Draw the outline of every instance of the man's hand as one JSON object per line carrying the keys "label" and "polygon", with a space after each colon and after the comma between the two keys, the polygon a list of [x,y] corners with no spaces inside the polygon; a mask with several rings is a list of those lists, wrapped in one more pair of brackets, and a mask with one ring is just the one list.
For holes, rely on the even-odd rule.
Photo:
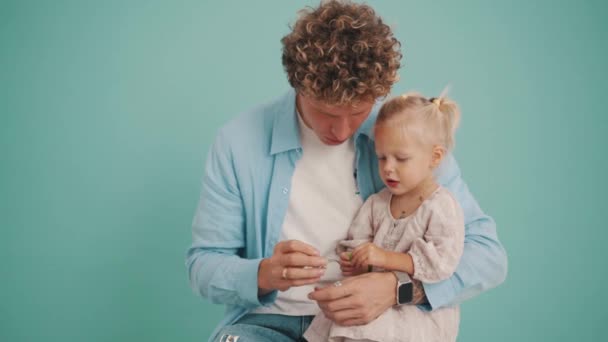
{"label": "man's hand", "polygon": [[309,294],[309,298],[316,301],[327,318],[340,325],[345,326],[362,325],[370,322],[379,316],[387,309],[396,304],[396,296],[395,292],[397,281],[396,277],[390,272],[374,272],[364,274],[346,279],[342,281],[340,286],[330,286],[322,288],[317,288]]}
{"label": "man's hand", "polygon": [[386,265],[388,258],[388,254],[385,250],[370,242],[366,242],[356,247],[352,252],[352,265],[357,269],[367,269],[371,266],[374,266],[384,268]]}
{"label": "man's hand", "polygon": [[275,290],[285,291],[291,287],[317,283],[324,272],[324,267],[327,263],[326,259],[319,256],[319,252],[313,247],[298,240],[280,241],[275,247],[272,256],[261,261],[258,271],[258,291],[259,295],[263,295]]}

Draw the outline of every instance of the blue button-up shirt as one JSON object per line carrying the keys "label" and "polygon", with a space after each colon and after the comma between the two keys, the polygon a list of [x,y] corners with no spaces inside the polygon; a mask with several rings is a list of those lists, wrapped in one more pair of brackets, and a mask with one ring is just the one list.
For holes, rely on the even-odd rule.
{"label": "blue button-up shirt", "polygon": [[[276,291],[262,297],[258,296],[258,269],[261,259],[272,255],[273,247],[277,244],[288,204],[291,181],[296,164],[302,153],[295,107],[295,92],[291,90],[276,101],[256,108],[239,116],[220,129],[207,157],[200,198],[192,226],[193,242],[187,253],[186,263],[192,289],[212,302],[225,304],[227,308],[224,318],[212,336],[222,327],[235,321],[252,308],[274,302]],[[504,281],[507,268],[506,254],[496,235],[494,220],[482,211],[461,178],[459,168],[453,156],[449,153],[436,171],[437,181],[451,191],[462,206],[465,218],[466,231],[464,253],[455,274],[443,282],[423,285],[431,307],[420,307],[428,310],[456,304]],[[384,187],[378,173],[372,131],[379,105],[378,103],[355,134],[357,184],[363,201]]]}

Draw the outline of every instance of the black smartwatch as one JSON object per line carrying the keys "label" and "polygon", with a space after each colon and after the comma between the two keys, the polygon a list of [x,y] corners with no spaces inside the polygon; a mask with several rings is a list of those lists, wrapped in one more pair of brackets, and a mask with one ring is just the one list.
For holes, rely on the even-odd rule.
{"label": "black smartwatch", "polygon": [[406,272],[393,271],[392,273],[397,277],[396,295],[397,305],[410,304],[413,299],[413,285],[410,277]]}

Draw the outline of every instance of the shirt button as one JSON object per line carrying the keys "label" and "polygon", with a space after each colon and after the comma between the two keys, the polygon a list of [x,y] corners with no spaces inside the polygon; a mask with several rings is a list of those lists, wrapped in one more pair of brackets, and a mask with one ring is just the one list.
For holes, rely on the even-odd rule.
{"label": "shirt button", "polygon": [[283,188],[282,190],[283,194],[287,194],[288,193],[288,189],[287,188]]}

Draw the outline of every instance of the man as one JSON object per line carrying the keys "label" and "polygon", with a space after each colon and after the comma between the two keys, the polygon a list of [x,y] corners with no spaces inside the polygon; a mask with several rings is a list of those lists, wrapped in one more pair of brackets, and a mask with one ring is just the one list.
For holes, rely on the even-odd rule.
{"label": "man", "polygon": [[236,118],[220,129],[207,159],[200,200],[193,224],[193,244],[188,251],[186,263],[193,291],[216,303],[226,304],[226,315],[212,336],[211,341],[247,340],[260,341],[299,341],[314,315],[322,310],[327,317],[341,325],[366,324],[394,305],[419,305],[424,311],[455,304],[500,284],[505,279],[507,264],[505,252],[497,238],[493,220],[482,212],[462,180],[455,160],[449,155],[437,171],[438,181],[453,193],[463,208],[466,226],[465,250],[457,272],[448,280],[435,284],[411,283],[400,274],[375,272],[345,279],[340,286],[315,289],[337,241],[345,237],[351,220],[365,199],[384,187],[379,176],[371,131],[378,107],[377,100],[386,96],[398,78],[397,71],[400,65],[400,45],[389,29],[369,6],[331,0],[301,15],[290,34],[283,38],[283,64],[293,89],[275,101],[252,110]]}

